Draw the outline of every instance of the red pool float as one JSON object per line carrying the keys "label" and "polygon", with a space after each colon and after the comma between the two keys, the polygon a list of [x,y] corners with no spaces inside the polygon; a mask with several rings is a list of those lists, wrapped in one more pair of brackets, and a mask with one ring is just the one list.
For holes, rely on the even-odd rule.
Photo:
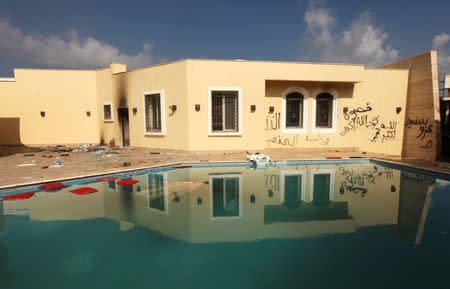
{"label": "red pool float", "polygon": [[70,190],[71,193],[79,195],[84,195],[94,193],[98,191],[97,189],[90,187],[81,187],[76,189]]}
{"label": "red pool float", "polygon": [[117,185],[122,186],[127,186],[135,184],[139,182],[140,181],[134,180],[123,180],[118,182],[117,181]]}
{"label": "red pool float", "polygon": [[19,200],[28,199],[32,197],[35,193],[33,192],[24,192],[26,193],[21,193],[4,197],[4,198],[1,199],[4,201],[8,201]]}
{"label": "red pool float", "polygon": [[57,191],[62,189],[66,186],[60,182],[50,182],[52,183],[47,183],[39,186],[39,188],[45,191]]}
{"label": "red pool float", "polygon": [[98,181],[113,181],[118,180],[118,178],[110,177],[102,177],[95,179]]}

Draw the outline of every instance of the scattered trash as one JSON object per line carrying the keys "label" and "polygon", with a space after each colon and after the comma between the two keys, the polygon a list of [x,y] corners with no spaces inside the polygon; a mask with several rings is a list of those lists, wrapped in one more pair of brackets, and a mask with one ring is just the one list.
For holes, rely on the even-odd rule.
{"label": "scattered trash", "polygon": [[339,156],[328,156],[330,157],[326,157],[326,159],[334,160],[341,159],[343,158]]}
{"label": "scattered trash", "polygon": [[247,160],[249,160],[252,164],[253,167],[257,168],[261,168],[265,167],[266,168],[272,165],[272,163],[270,157],[264,154],[261,154],[258,152],[254,154],[247,152]]}
{"label": "scattered trash", "polygon": [[76,189],[70,190],[71,193],[79,195],[84,195],[94,193],[98,191],[97,189],[90,187],[81,187]]}
{"label": "scattered trash", "polygon": [[61,153],[63,154],[59,154],[62,156],[69,156],[69,153]]}
{"label": "scattered trash", "polygon": [[8,201],[19,200],[28,199],[32,197],[35,193],[33,192],[24,192],[26,193],[21,193],[4,197],[3,196],[2,201]]}
{"label": "scattered trash", "polygon": [[43,166],[40,168],[45,169],[49,168],[48,164],[47,166]]}
{"label": "scattered trash", "polygon": [[51,182],[39,186],[39,188],[45,191],[56,191],[60,190],[66,186],[60,182]]}
{"label": "scattered trash", "polygon": [[150,154],[154,155],[158,155],[161,153],[159,152],[150,152]]}
{"label": "scattered trash", "polygon": [[24,156],[35,156],[35,154],[33,153],[25,153]]}
{"label": "scattered trash", "polygon": [[136,180],[123,180],[118,182],[117,181],[117,185],[122,186],[127,186],[132,185],[138,183],[138,181]]}
{"label": "scattered trash", "polygon": [[131,162],[123,162],[123,165],[124,167],[131,166]]}
{"label": "scattered trash", "polygon": [[63,166],[64,166],[64,164],[62,160],[56,159],[58,160],[56,160],[52,163],[53,164],[48,167],[50,168],[59,168]]}

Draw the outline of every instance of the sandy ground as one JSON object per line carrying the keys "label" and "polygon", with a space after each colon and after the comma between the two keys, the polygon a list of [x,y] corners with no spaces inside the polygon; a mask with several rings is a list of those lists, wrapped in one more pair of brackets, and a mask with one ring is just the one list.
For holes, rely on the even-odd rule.
{"label": "sandy ground", "polygon": [[[66,147],[51,147],[47,148],[29,147],[12,147],[2,146],[0,150],[0,188],[83,176],[88,176],[167,164],[194,162],[241,161],[246,161],[246,151],[196,151],[192,152],[135,148],[131,149],[108,149],[97,151],[90,151],[98,148],[82,148],[86,151],[73,151]],[[429,169],[450,174],[450,164],[438,162],[418,160],[407,160],[385,155],[366,153],[352,149],[269,149],[261,153],[266,153],[274,160],[299,160],[324,159],[330,157],[346,159],[352,157],[377,158]],[[64,165],[58,168],[50,167],[55,160],[62,160]]]}

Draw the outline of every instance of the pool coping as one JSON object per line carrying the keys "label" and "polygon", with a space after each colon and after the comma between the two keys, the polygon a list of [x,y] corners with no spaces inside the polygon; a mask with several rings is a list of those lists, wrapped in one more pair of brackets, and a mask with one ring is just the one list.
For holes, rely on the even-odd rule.
{"label": "pool coping", "polygon": [[[40,181],[35,181],[23,183],[0,186],[0,191],[14,189],[22,187],[33,186],[45,183],[63,181],[68,181],[86,178],[98,177],[101,176],[114,174],[127,173],[137,171],[170,167],[170,169],[177,169],[176,166],[183,165],[203,165],[207,166],[213,164],[237,164],[244,165],[250,163],[247,161],[200,161],[197,160],[193,161],[189,161],[165,163],[136,168],[124,169],[118,169],[101,172],[97,172],[89,174],[84,174],[61,178],[47,179]],[[273,161],[276,163],[282,163],[288,165],[293,162],[322,162],[326,164],[339,163],[350,163],[354,162],[358,163],[365,162],[373,162],[371,161],[390,164],[396,166],[406,167],[413,171],[430,172],[450,179],[450,172],[444,172],[428,168],[418,167],[411,164],[389,160],[372,157],[367,158],[353,158],[331,159],[311,159],[289,160],[283,160]]]}

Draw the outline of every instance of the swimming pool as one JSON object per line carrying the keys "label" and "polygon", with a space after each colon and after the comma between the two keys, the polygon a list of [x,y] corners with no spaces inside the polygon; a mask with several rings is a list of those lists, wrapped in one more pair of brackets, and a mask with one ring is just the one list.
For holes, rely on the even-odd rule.
{"label": "swimming pool", "polygon": [[[0,284],[0,288],[376,288],[450,288],[447,276],[450,259],[450,183],[442,176],[366,160],[345,161],[287,162],[265,170],[250,169],[245,163],[193,164],[191,168],[174,169],[170,166],[106,176],[61,182],[64,188],[31,186],[0,191]],[[84,186],[93,190],[78,190]]]}

